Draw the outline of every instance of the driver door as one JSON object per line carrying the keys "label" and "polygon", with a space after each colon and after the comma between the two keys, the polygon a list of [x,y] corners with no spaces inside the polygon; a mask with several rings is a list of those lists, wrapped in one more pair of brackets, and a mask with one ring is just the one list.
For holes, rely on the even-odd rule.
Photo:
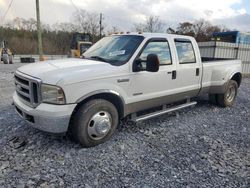
{"label": "driver door", "polygon": [[148,71],[133,72],[131,78],[131,89],[129,95],[129,99],[130,107],[132,111],[136,111],[160,105],[164,102],[165,97],[174,93],[175,85],[176,83],[175,78],[176,64],[173,62],[171,54],[172,54],[169,44],[168,40],[165,38],[153,38],[146,42],[146,43],[142,49],[137,56],[136,60],[141,62],[141,67],[145,68],[146,64],[147,54],[155,54],[158,56],[160,63],[159,72],[146,72]]}

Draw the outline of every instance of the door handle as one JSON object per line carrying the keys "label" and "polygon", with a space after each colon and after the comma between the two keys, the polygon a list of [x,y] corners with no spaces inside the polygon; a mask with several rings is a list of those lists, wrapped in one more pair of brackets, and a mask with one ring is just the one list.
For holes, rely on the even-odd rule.
{"label": "door handle", "polygon": [[172,79],[176,79],[177,74],[176,70],[173,70],[172,73]]}
{"label": "door handle", "polygon": [[167,74],[172,74],[172,79],[176,79],[176,74],[177,74],[176,70],[171,71],[167,72]]}
{"label": "door handle", "polygon": [[199,76],[200,69],[198,68],[196,68],[196,76]]}

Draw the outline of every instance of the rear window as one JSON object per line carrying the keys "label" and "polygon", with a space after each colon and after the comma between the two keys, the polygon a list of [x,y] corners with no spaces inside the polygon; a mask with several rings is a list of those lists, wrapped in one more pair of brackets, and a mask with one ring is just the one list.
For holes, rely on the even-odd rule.
{"label": "rear window", "polygon": [[193,47],[191,41],[187,40],[188,41],[184,40],[186,41],[175,40],[175,44],[177,51],[179,62],[181,64],[191,63],[195,63],[196,62],[195,57],[195,55]]}

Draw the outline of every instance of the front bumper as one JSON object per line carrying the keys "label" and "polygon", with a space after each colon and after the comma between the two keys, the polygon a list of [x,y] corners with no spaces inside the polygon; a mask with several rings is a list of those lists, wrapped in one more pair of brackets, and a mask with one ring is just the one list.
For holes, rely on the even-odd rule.
{"label": "front bumper", "polygon": [[63,105],[57,105],[42,103],[35,108],[32,108],[23,103],[15,92],[13,96],[14,103],[17,113],[28,122],[31,126],[40,130],[52,133],[63,133],[67,132],[71,115],[73,111],[76,106],[76,104]]}

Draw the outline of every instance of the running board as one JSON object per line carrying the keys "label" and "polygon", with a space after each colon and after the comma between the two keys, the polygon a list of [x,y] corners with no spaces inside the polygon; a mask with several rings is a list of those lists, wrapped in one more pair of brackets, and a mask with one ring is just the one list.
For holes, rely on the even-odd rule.
{"label": "running board", "polygon": [[136,114],[133,114],[131,120],[135,122],[137,122],[145,120],[159,116],[167,113],[179,110],[185,108],[196,105],[198,103],[194,101],[195,102],[190,102],[176,106],[171,108],[165,109],[155,112],[148,114],[140,116],[136,116]]}

